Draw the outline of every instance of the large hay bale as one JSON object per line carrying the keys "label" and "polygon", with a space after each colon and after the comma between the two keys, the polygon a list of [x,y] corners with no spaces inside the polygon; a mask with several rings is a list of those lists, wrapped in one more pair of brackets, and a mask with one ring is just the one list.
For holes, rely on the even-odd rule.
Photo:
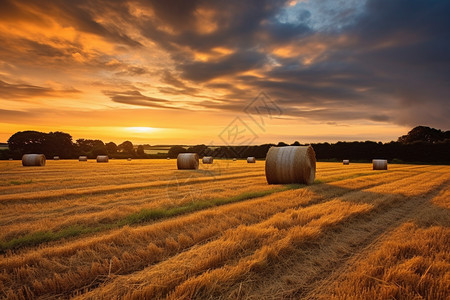
{"label": "large hay bale", "polygon": [[198,169],[199,165],[199,158],[197,154],[198,153],[179,153],[177,157],[177,165],[178,169]]}
{"label": "large hay bale", "polygon": [[387,160],[379,159],[373,159],[373,170],[387,170]]}
{"label": "large hay bale", "polygon": [[211,156],[204,156],[202,159],[202,163],[205,164],[212,164],[213,162],[213,157]]}
{"label": "large hay bale", "polygon": [[46,160],[46,159],[45,155],[41,154],[24,154],[22,157],[22,165],[25,166],[45,166]]}
{"label": "large hay bale", "polygon": [[310,146],[287,146],[285,147],[271,147],[268,152],[266,157],[265,168],[266,179],[269,184],[285,184],[300,183],[311,184],[314,182],[316,169],[316,159],[314,149]]}
{"label": "large hay bale", "polygon": [[248,157],[247,159],[247,163],[256,163],[256,161],[255,157]]}
{"label": "large hay bale", "polygon": [[88,161],[88,160],[87,156],[79,156],[79,161]]}
{"label": "large hay bale", "polygon": [[55,156],[54,155],[53,160],[59,160],[61,158],[59,156]]}
{"label": "large hay bale", "polygon": [[108,156],[104,155],[98,155],[97,158],[97,163],[107,163],[109,160]]}
{"label": "large hay bale", "polygon": [[343,165],[349,165],[349,160],[343,160]]}

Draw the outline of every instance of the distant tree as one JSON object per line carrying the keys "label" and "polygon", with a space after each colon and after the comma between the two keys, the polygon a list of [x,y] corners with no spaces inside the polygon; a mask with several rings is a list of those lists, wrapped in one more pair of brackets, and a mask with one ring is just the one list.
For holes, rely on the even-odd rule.
{"label": "distant tree", "polygon": [[112,155],[116,154],[118,150],[118,146],[113,142],[109,142],[105,144],[106,150],[108,154],[108,155]]}
{"label": "distant tree", "polygon": [[145,157],[144,145],[143,147],[143,145],[139,145],[137,148],[137,149],[136,153],[138,157]]}
{"label": "distant tree", "polygon": [[296,141],[291,145],[294,146],[300,146],[301,144],[297,141]]}
{"label": "distant tree", "polygon": [[277,147],[282,147],[287,146],[289,145],[283,142],[279,142],[277,145]]}
{"label": "distant tree", "polygon": [[168,152],[168,156],[171,158],[177,158],[178,154],[181,153],[185,153],[186,151],[186,149],[180,146],[176,145],[171,147]]}
{"label": "distant tree", "polygon": [[445,140],[445,139],[450,137],[450,131],[444,132],[437,129],[424,126],[418,126],[409,131],[407,135],[404,135],[398,138],[398,142],[403,144],[407,144],[417,142],[434,143]]}
{"label": "distant tree", "polygon": [[187,152],[193,153],[197,153],[198,155],[203,156],[205,155],[205,150],[206,152],[207,146],[203,144],[202,145],[198,145],[191,147],[188,148]]}
{"label": "distant tree", "polygon": [[59,156],[62,158],[70,158],[74,156],[75,149],[74,145],[72,141],[72,135],[62,132],[50,132],[46,137],[45,144],[45,148],[44,153],[50,157],[55,156]]}
{"label": "distant tree", "polygon": [[134,147],[131,141],[126,141],[118,145],[118,150],[125,153],[130,154],[135,154]]}
{"label": "distant tree", "polygon": [[12,152],[16,152],[21,154],[32,153],[43,153],[47,134],[45,133],[34,131],[21,131],[23,132],[18,132],[12,135],[8,140],[8,147]]}
{"label": "distant tree", "polygon": [[76,141],[76,145],[80,154],[87,155],[91,157],[95,157],[98,155],[106,155],[107,153],[106,147],[102,140],[83,139],[79,139]]}

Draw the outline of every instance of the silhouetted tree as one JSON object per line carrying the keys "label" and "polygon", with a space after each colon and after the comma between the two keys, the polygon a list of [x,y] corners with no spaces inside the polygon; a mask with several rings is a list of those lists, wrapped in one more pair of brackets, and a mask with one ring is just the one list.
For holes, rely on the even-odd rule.
{"label": "silhouetted tree", "polygon": [[102,140],[82,139],[78,139],[76,142],[79,154],[86,155],[87,155],[92,158],[97,156],[98,155],[106,155],[107,153],[106,147]]}
{"label": "silhouetted tree", "polygon": [[181,153],[185,153],[186,151],[186,149],[180,146],[176,145],[171,147],[168,152],[168,156],[171,158],[177,158],[178,154]]}
{"label": "silhouetted tree", "polygon": [[141,157],[145,157],[145,153],[144,148],[142,145],[139,145],[137,148],[136,154],[138,155],[136,156],[143,158]]}
{"label": "silhouetted tree", "polygon": [[108,155],[112,156],[111,155],[117,154],[118,148],[118,146],[113,142],[109,142],[105,144],[106,149],[108,154]]}
{"label": "silhouetted tree", "polygon": [[15,158],[18,158],[22,155],[28,153],[41,153],[48,157],[52,157],[57,155],[63,158],[71,158],[74,154],[74,147],[71,135],[63,132],[54,132],[46,133],[34,131],[25,131],[21,132],[17,132],[10,137],[8,141],[8,145]]}
{"label": "silhouetted tree", "polygon": [[62,158],[72,158],[75,154],[75,149],[74,145],[72,141],[72,135],[62,132],[50,132],[45,139],[45,143],[44,152],[47,157],[52,157],[56,155]]}
{"label": "silhouetted tree", "polygon": [[21,131],[23,132],[18,132],[12,135],[8,140],[8,144],[10,151],[22,154],[31,153],[43,153],[43,146],[45,142],[47,134],[45,133],[34,131]]}
{"label": "silhouetted tree", "polygon": [[126,141],[118,145],[118,150],[125,153],[132,155],[135,154],[134,147],[131,141]]}
{"label": "silhouetted tree", "polygon": [[437,129],[424,126],[418,126],[409,131],[407,135],[404,135],[398,138],[398,142],[403,144],[407,144],[417,142],[436,143],[436,142],[445,140],[446,138],[450,138],[450,131],[443,132],[443,131]]}

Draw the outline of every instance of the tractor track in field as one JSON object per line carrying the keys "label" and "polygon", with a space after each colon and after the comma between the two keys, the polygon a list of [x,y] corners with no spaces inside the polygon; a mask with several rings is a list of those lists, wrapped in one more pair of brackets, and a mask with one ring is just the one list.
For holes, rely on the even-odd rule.
{"label": "tractor track in field", "polygon": [[[309,274],[295,287],[287,288],[274,295],[273,299],[321,299],[320,295],[332,288],[332,284],[351,269],[355,263],[364,258],[384,241],[386,237],[402,224],[413,219],[425,208],[429,205],[429,201],[449,185],[450,181],[446,181],[432,191],[424,195],[412,197],[401,196],[407,198],[402,201],[388,205],[383,205],[367,215],[360,215],[331,230],[331,232],[313,243],[296,258],[292,257],[290,261],[296,261],[298,265],[290,265],[288,269],[292,273],[300,273],[305,266],[302,262],[309,261],[314,265],[316,271]],[[281,280],[281,278],[274,278],[270,280]]]}
{"label": "tractor track in field", "polygon": [[156,181],[148,183],[129,184],[125,184],[114,186],[108,186],[100,188],[96,187],[84,188],[79,188],[56,190],[53,193],[49,191],[26,192],[22,193],[14,194],[0,195],[0,204],[7,204],[15,201],[19,201],[23,203],[41,201],[48,201],[57,200],[63,197],[66,199],[70,197],[78,197],[86,195],[92,195],[105,194],[113,192],[118,192],[167,186],[167,187],[174,186],[187,185],[212,181],[218,181],[235,179],[246,178],[253,175],[260,175],[260,172],[254,173],[249,172],[244,174],[234,175],[228,175],[213,177],[203,177],[193,178],[186,182],[180,184],[177,180]]}
{"label": "tractor track in field", "polygon": [[[307,207],[329,201],[337,197],[340,197],[349,193],[355,192],[355,190],[343,188],[341,188],[335,191],[336,187],[326,185],[324,190],[324,184],[317,184],[309,187],[313,191],[319,191],[320,196],[317,198],[307,202],[291,206],[279,211],[274,212],[274,214],[283,212],[289,209],[295,209],[301,207]],[[188,251],[191,247],[202,245],[220,237],[223,234],[217,234],[208,237],[201,241],[189,246],[184,249],[179,249],[177,252],[163,258],[165,260],[184,251]],[[98,285],[103,284],[111,278],[99,275],[96,280],[90,283],[88,290],[95,289]],[[141,270],[149,265],[141,266],[135,266],[130,269],[124,270],[114,275],[127,275]],[[367,184],[363,189],[368,189],[380,183]],[[57,241],[48,244],[48,247],[57,246],[58,242]],[[69,242],[80,238],[69,238],[65,241]],[[82,285],[77,290],[79,291],[84,289],[87,285]],[[241,224],[237,224],[229,227],[226,230],[234,228]],[[261,197],[253,200],[257,201],[261,201]],[[168,220],[162,220],[154,224],[163,222]],[[253,224],[254,222],[246,223],[246,225]],[[396,180],[400,180],[405,177],[401,177]],[[227,206],[232,206],[235,204],[228,204]],[[279,192],[271,195],[279,194]],[[266,216],[266,219],[271,216]],[[259,220],[260,222],[264,220]],[[130,249],[131,252],[134,252]]]}
{"label": "tractor track in field", "polygon": [[[326,189],[321,191],[324,194],[310,201],[289,207],[279,211],[275,212],[259,222],[263,222],[272,216],[279,213],[283,213],[290,209],[294,209],[305,208],[327,202],[340,197],[353,193],[360,191],[356,190],[341,188],[335,191],[336,187],[326,185]],[[184,249],[180,249],[175,253],[171,255],[166,257],[162,260],[155,263],[151,265],[156,265],[170,258],[188,251],[194,247],[201,246],[221,237],[223,234],[216,234],[213,236],[211,236]],[[103,284],[107,284],[108,278],[104,278],[107,280],[100,280],[96,282],[92,282],[87,289],[84,287],[77,290],[80,295],[93,290],[99,286]],[[149,265],[141,268],[134,268],[133,270],[129,270],[115,275],[129,275],[135,272],[138,272],[145,268],[150,267]],[[307,187],[313,189],[323,189],[324,185],[323,183]],[[375,184],[370,184],[364,187],[362,191],[369,189],[374,186],[380,185],[378,183],[373,183]],[[230,230],[235,228],[240,225],[231,226],[224,230]],[[251,225],[259,223],[257,222],[253,222],[249,223],[246,223],[246,225]],[[404,177],[395,180],[390,182],[393,182],[404,179]],[[279,194],[286,191],[273,193],[272,195]],[[329,195],[330,192],[334,192],[332,196]],[[239,205],[234,203],[229,205]]]}

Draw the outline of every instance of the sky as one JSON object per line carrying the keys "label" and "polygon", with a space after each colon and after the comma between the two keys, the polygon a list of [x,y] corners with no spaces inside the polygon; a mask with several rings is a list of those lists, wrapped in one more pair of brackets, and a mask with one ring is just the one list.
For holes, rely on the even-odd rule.
{"label": "sky", "polygon": [[303,143],[370,140],[387,142],[396,139],[418,125],[450,130],[450,0],[377,0],[201,1],[168,0],[162,1],[60,0],[22,1],[0,0],[0,142],[4,142],[17,131],[34,130],[45,132],[60,131],[70,133],[74,139],[89,138],[119,143],[127,139],[136,144],[179,144],[240,145],[299,141]]}

